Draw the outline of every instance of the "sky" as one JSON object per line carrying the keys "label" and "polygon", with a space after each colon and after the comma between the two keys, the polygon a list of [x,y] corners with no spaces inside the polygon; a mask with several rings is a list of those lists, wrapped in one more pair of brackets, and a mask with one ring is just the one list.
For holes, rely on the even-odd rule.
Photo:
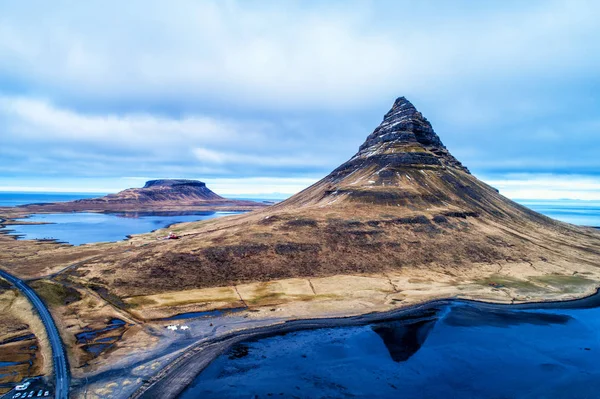
{"label": "sky", "polygon": [[222,195],[288,196],[310,185],[353,156],[399,96],[406,96],[429,120],[449,150],[477,176],[513,199],[600,199],[600,2],[592,0],[404,1],[140,1],[0,1],[0,191],[114,192],[156,178],[190,178],[204,180],[213,190]]}

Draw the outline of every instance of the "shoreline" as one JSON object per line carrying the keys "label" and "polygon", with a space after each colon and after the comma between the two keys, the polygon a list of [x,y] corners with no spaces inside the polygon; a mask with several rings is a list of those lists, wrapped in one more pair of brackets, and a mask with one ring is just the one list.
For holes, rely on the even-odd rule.
{"label": "shoreline", "polygon": [[[127,234],[123,239],[115,241],[105,241],[91,242],[75,245],[68,242],[52,238],[40,238],[26,239],[26,235],[18,233],[9,226],[51,225],[59,223],[53,222],[28,222],[19,223],[17,219],[22,219],[29,218],[34,215],[71,214],[81,214],[85,213],[113,215],[118,217],[120,214],[133,213],[141,213],[141,217],[148,216],[170,216],[171,212],[175,216],[187,215],[194,216],[205,216],[217,214],[225,214],[221,217],[241,215],[245,213],[252,212],[252,210],[219,210],[209,211],[205,210],[185,211],[143,210],[145,211],[84,211],[62,212],[37,212],[10,218],[0,218],[0,234],[4,235],[17,241],[23,241],[46,242],[68,245],[74,247],[78,247],[84,245],[91,245],[101,243],[116,243],[130,241],[134,236],[142,234],[152,234],[159,230],[166,229],[176,225],[191,222],[173,222],[161,227],[143,233]],[[9,222],[9,224],[4,223]]]}
{"label": "shoreline", "polygon": [[402,317],[416,316],[436,307],[458,304],[468,304],[487,309],[497,308],[521,310],[530,309],[584,309],[600,306],[600,286],[596,286],[593,293],[579,298],[530,302],[510,303],[482,301],[474,299],[458,298],[445,298],[435,299],[401,308],[380,312],[374,312],[351,316],[347,316],[299,319],[292,319],[270,325],[239,330],[226,333],[221,336],[199,341],[184,350],[180,355],[150,378],[130,395],[128,399],[147,399],[159,397],[166,399],[170,399],[178,397],[212,361],[238,343],[244,341],[261,339],[276,335],[299,331],[311,330],[325,328],[339,328],[364,325],[398,319]]}

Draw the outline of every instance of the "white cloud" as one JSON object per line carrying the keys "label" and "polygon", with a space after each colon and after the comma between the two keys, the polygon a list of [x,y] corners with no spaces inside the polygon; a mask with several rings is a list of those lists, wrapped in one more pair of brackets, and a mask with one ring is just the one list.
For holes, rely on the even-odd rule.
{"label": "white cloud", "polygon": [[[547,0],[484,2],[456,0],[449,2],[392,1],[386,2],[314,2],[178,1],[176,6],[157,1],[95,1],[78,2],[35,0],[3,3],[0,15],[0,184],[8,186],[7,177],[45,176],[55,179],[142,176],[197,177],[322,176],[349,157],[371,131],[397,95],[407,95],[431,121],[444,142],[471,170],[495,173],[514,171],[598,173],[598,100],[593,90],[600,82],[600,26],[597,22],[600,4],[592,0]],[[552,194],[507,184],[506,189],[523,196],[560,194],[555,187]],[[115,187],[106,181],[98,187]]]}
{"label": "white cloud", "polygon": [[91,2],[79,4],[53,2],[52,7],[40,2],[36,13],[31,13],[31,5],[17,3],[6,7],[0,19],[0,60],[5,74],[62,97],[84,98],[89,102],[155,102],[184,103],[206,102],[266,108],[285,108],[360,107],[366,102],[409,92],[436,93],[442,88],[460,90],[469,87],[505,85],[510,78],[527,84],[529,78],[544,79],[596,69],[600,61],[599,28],[597,24],[598,3],[591,1],[542,1],[498,3],[465,11],[456,5],[417,6],[414,2],[309,4],[285,2],[260,3],[227,1],[179,1],[177,7],[157,2]]}
{"label": "white cloud", "polygon": [[[237,196],[244,195],[271,198],[286,198],[300,191],[316,182],[319,178],[277,178],[267,177],[206,179],[198,176],[200,180],[204,181],[211,190],[223,196]],[[29,181],[30,185],[16,185],[14,180],[4,181],[0,178],[0,192],[65,192],[88,193],[115,193],[127,188],[143,186],[144,182],[156,177],[133,177],[118,179],[80,179],[72,183],[59,182],[49,186],[42,180]]]}
{"label": "white cloud", "polygon": [[330,164],[329,160],[321,159],[316,156],[306,156],[300,155],[283,157],[276,154],[272,154],[256,155],[225,151],[216,151],[200,147],[193,150],[193,151],[199,161],[203,163],[222,165],[234,165],[241,164],[251,166],[255,165],[271,167],[286,166],[297,166],[301,167],[316,166],[322,167]]}
{"label": "white cloud", "polygon": [[214,191],[222,195],[238,195],[242,194],[251,195],[274,194],[279,194],[275,197],[290,196],[299,192],[318,181],[321,177],[311,178],[283,178],[261,177],[255,177],[253,178],[244,178],[206,179],[207,185]]}
{"label": "white cloud", "polygon": [[86,114],[59,107],[43,100],[18,97],[0,96],[0,173],[47,174],[70,176],[95,176],[131,174],[188,176],[192,174],[238,176],[284,173],[293,169],[309,172],[322,167],[324,171],[333,165],[331,158],[322,154],[336,143],[322,143],[326,138],[314,137],[308,129],[299,129],[297,122],[284,120],[272,121],[238,118],[227,119],[201,115],[175,117],[137,113]]}
{"label": "white cloud", "polygon": [[[216,143],[242,139],[240,123],[201,116],[184,117],[179,119],[156,116],[150,114],[102,115],[92,115],[80,114],[67,109],[58,108],[45,101],[21,97],[0,97],[0,117],[4,122],[6,131],[2,133],[5,137],[13,135],[33,140],[65,140],[71,142],[86,142],[90,143],[110,141],[121,144],[132,144],[137,146],[158,145],[168,145],[174,142],[191,142]],[[244,126],[243,138],[260,139],[260,133],[249,123]]]}

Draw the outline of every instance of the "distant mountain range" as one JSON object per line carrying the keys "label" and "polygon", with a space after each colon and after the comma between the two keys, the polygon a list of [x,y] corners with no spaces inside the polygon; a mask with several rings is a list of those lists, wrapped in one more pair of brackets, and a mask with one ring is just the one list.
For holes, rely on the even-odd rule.
{"label": "distant mountain range", "polygon": [[196,210],[250,210],[266,206],[266,204],[253,201],[229,199],[223,198],[209,189],[204,182],[194,180],[172,179],[150,180],[141,188],[130,188],[115,194],[110,194],[102,197],[82,199],[67,202],[40,204],[31,204],[20,206],[30,212],[58,212],[109,211]]}

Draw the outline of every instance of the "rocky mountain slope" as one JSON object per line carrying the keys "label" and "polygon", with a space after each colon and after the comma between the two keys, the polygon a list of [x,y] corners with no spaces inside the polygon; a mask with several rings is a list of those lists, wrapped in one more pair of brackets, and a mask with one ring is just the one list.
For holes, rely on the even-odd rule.
{"label": "rocky mountain slope", "polygon": [[512,264],[528,264],[540,270],[558,270],[563,267],[580,272],[600,266],[600,234],[595,230],[573,226],[549,219],[509,200],[471,174],[445,147],[431,125],[406,98],[397,99],[379,127],[371,134],[353,157],[319,182],[281,203],[259,211],[234,217],[186,225],[182,230],[182,239],[175,242],[155,242],[152,236],[140,237],[138,243],[149,243],[126,254],[109,256],[97,262],[72,269],[72,273],[108,287],[118,296],[125,297],[177,290],[230,285],[254,281],[267,281],[285,278],[406,272],[412,270],[430,270],[457,279],[481,270],[491,271]]}
{"label": "rocky mountain slope", "polygon": [[143,188],[130,188],[114,194],[110,194],[100,198],[84,199],[64,203],[42,204],[32,204],[21,207],[30,213],[37,212],[61,212],[84,211],[111,211],[166,210],[179,211],[200,209],[205,210],[219,209],[240,210],[250,210],[265,206],[265,204],[248,201],[232,200],[221,197],[209,189],[204,182],[195,180],[173,179],[147,181]]}

